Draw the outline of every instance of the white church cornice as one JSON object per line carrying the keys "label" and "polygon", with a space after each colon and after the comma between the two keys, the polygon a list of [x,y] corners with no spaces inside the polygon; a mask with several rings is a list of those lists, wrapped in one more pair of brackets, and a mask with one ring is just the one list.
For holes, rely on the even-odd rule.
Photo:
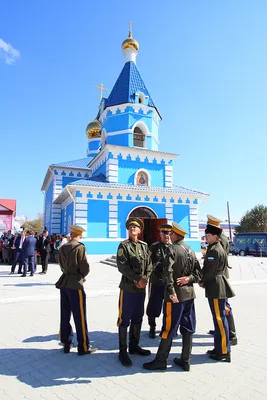
{"label": "white church cornice", "polygon": [[107,107],[102,113],[99,118],[99,120],[103,125],[103,122],[109,118],[115,117],[118,115],[117,112],[119,109],[120,113],[126,113],[126,108],[128,107],[132,108],[134,113],[139,113],[141,109],[143,115],[147,115],[151,110],[152,112],[153,118],[156,123],[158,123],[162,119],[156,108],[142,104],[128,103],[124,103],[118,105]]}
{"label": "white church cornice", "polygon": [[174,186],[170,188],[158,187],[153,186],[149,187],[140,185],[114,184],[104,183],[94,186],[94,182],[90,182],[90,186],[87,186],[88,181],[83,185],[82,181],[79,183],[70,183],[54,201],[54,203],[61,204],[66,198],[70,197],[69,190],[74,198],[76,192],[79,192],[78,201],[81,202],[86,202],[90,199],[99,200],[99,201],[103,200],[140,202],[140,206],[149,202],[169,204],[167,205],[176,204],[188,204],[192,208],[197,207],[196,199],[205,198],[209,197],[209,194],[204,193],[177,186]]}
{"label": "white church cornice", "polygon": [[74,176],[76,176],[80,173],[82,174],[81,179],[86,174],[88,174],[89,178],[92,174],[92,173],[91,169],[86,167],[86,168],[71,166],[59,166],[54,164],[53,166],[53,164],[49,166],[42,185],[41,189],[42,191],[46,191],[49,187],[52,181],[62,175],[63,172],[65,172],[66,176],[70,176],[71,175],[67,175],[73,171],[74,171]]}
{"label": "white church cornice", "polygon": [[163,160],[167,164],[179,155],[172,153],[168,153],[136,147],[117,146],[117,145],[106,144],[102,150],[100,151],[98,155],[93,158],[88,166],[93,172],[99,168],[109,157],[110,152],[112,155],[111,159],[118,159],[118,157],[122,157],[123,160],[128,159],[129,157],[133,160],[137,159],[142,162],[145,161],[152,162],[156,162],[157,164],[161,164]]}

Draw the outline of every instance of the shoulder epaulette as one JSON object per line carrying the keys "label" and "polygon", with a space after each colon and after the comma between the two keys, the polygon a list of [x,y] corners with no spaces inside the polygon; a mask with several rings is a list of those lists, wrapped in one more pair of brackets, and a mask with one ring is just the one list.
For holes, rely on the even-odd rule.
{"label": "shoulder epaulette", "polygon": [[129,239],[127,239],[123,241],[119,244],[125,244],[129,242]]}
{"label": "shoulder epaulette", "polygon": [[151,248],[151,246],[155,246],[159,244],[160,242],[158,240],[157,242],[153,242],[150,246]]}
{"label": "shoulder epaulette", "polygon": [[147,243],[143,241],[139,240],[139,243],[146,245],[147,245]]}

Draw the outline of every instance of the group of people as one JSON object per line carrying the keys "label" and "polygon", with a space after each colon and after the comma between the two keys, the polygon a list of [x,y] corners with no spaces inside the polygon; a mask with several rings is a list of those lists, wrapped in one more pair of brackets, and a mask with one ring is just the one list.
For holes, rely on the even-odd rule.
{"label": "group of people", "polygon": [[27,277],[27,272],[30,272],[30,276],[34,276],[34,274],[37,270],[37,261],[41,264],[42,268],[40,274],[46,274],[48,269],[48,262],[54,261],[58,263],[58,255],[60,247],[67,243],[70,238],[70,235],[54,235],[50,236],[46,228],[41,234],[35,232],[24,230],[20,232],[16,232],[13,234],[9,231],[1,236],[0,241],[0,261],[5,263],[11,265],[10,275],[14,274],[16,269],[17,264],[19,265],[17,273],[23,277]]}
{"label": "group of people", "polygon": [[[148,286],[149,299],[146,311],[150,328],[149,335],[152,340],[156,335],[156,318],[163,312],[162,328],[160,333],[161,339],[155,359],[142,365],[147,370],[165,370],[173,339],[177,335],[178,327],[182,336],[182,350],[180,358],[174,358],[174,363],[186,371],[190,371],[190,360],[192,348],[192,339],[196,329],[195,296],[194,284],[198,283],[205,290],[214,324],[214,329],[209,332],[214,335],[214,349],[208,351],[210,359],[231,362],[231,345],[237,345],[237,340],[233,315],[228,299],[235,295],[228,281],[228,240],[222,233],[219,219],[209,215],[205,232],[208,245],[202,270],[193,250],[183,241],[187,232],[177,223],[160,225],[160,240],[150,246],[137,238],[145,226],[140,218],[130,218],[125,222],[129,238],[119,244],[117,255],[117,266],[121,275],[119,301],[119,313],[117,322],[119,338],[119,360],[123,366],[129,367],[133,364],[129,354],[150,355],[151,351],[140,347],[140,336],[145,307],[146,286]],[[86,276],[90,270],[84,245],[80,242],[84,229],[77,225],[71,225],[71,240],[59,250],[59,263],[63,274],[55,285],[60,291],[61,307],[60,338],[64,346],[64,352],[69,353],[72,346],[73,331],[69,322],[72,311],[76,328],[78,345],[78,355],[92,354],[96,349],[90,347],[86,317],[86,298],[83,286]],[[129,345],[127,339],[129,325]]]}

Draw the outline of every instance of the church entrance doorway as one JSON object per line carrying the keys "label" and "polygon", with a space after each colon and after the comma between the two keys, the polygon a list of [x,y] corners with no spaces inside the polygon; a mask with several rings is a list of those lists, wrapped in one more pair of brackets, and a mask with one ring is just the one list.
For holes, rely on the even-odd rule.
{"label": "church entrance doorway", "polygon": [[153,242],[160,240],[160,236],[159,227],[162,224],[167,224],[167,219],[165,218],[157,218],[157,216],[154,212],[154,211],[149,208],[145,207],[139,207],[135,209],[130,213],[129,217],[135,217],[139,218],[143,221],[144,225],[144,229],[139,236],[139,239],[145,242],[150,246]]}

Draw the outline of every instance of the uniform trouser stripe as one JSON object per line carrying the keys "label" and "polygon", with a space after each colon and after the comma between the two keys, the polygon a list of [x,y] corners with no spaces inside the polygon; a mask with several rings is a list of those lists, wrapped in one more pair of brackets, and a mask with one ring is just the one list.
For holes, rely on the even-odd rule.
{"label": "uniform trouser stripe", "polygon": [[169,332],[171,328],[172,312],[172,303],[170,302],[166,302],[166,324],[165,331],[163,332],[161,337],[164,339],[167,339],[168,337]]}
{"label": "uniform trouser stripe", "polygon": [[87,345],[87,338],[85,326],[85,318],[83,302],[83,297],[82,290],[78,290],[79,296],[80,313],[81,319],[81,324],[83,340],[83,347],[85,352],[88,350]]}
{"label": "uniform trouser stripe", "polygon": [[227,354],[226,336],[224,326],[221,318],[219,306],[218,299],[213,299],[213,303],[215,312],[216,319],[218,324],[221,336],[221,342],[222,354]]}
{"label": "uniform trouser stripe", "polygon": [[121,290],[120,289],[119,305],[119,314],[118,319],[117,326],[120,326],[122,321],[122,317],[123,303],[123,291]]}

